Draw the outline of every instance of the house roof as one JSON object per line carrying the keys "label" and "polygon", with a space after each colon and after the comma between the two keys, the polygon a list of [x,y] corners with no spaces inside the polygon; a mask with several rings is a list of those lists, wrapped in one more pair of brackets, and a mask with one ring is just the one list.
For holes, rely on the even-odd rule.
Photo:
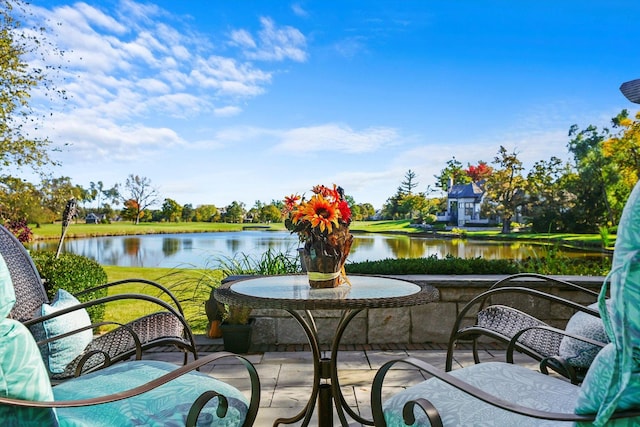
{"label": "house roof", "polygon": [[472,198],[481,199],[485,191],[476,183],[471,183],[467,184],[457,184],[452,186],[447,196],[451,199]]}

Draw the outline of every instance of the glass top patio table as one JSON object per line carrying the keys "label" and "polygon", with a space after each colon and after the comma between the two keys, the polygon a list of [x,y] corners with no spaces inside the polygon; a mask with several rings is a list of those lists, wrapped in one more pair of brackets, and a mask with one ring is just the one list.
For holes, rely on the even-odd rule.
{"label": "glass top patio table", "polygon": [[[350,284],[343,284],[334,288],[314,289],[310,287],[306,273],[296,275],[251,276],[226,283],[214,291],[215,298],[222,303],[265,309],[282,309],[288,312],[304,330],[313,354],[314,376],[312,388],[307,404],[298,414],[288,418],[275,419],[273,426],[296,423],[302,420],[302,427],[310,425],[316,402],[318,409],[317,427],[333,426],[333,406],[342,426],[349,426],[347,415],[363,425],[373,425],[372,421],[364,418],[355,412],[347,403],[340,388],[337,359],[341,338],[350,321],[360,312],[365,309],[407,307],[425,304],[437,300],[439,296],[438,290],[430,285],[420,285],[404,280],[381,276],[359,275],[347,275]],[[330,347],[330,357],[322,357],[317,327],[312,310],[340,310],[342,314],[336,327]]]}
{"label": "glass top patio table", "polygon": [[420,305],[437,300],[438,292],[436,288],[426,285],[421,286],[405,280],[380,276],[358,275],[347,275],[351,284],[343,284],[335,288],[311,289],[306,274],[292,275],[259,276],[243,279],[225,284],[216,290],[216,297],[219,301],[229,304],[241,305],[257,308],[275,308],[293,310],[335,309],[354,309],[400,307]]}

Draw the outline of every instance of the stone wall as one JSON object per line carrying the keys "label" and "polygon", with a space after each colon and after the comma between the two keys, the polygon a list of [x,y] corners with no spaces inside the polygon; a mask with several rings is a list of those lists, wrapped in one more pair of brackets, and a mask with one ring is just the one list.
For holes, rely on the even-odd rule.
{"label": "stone wall", "polygon": [[[391,277],[401,278],[419,284],[428,284],[438,288],[440,296],[438,301],[421,306],[406,308],[367,309],[361,312],[351,321],[342,338],[341,344],[425,343],[446,343],[457,315],[468,301],[505,276],[408,275]],[[256,319],[252,340],[253,344],[306,344],[307,340],[301,327],[286,311],[274,309],[263,310],[255,309],[252,314]],[[492,301],[516,307],[533,315],[553,326],[563,327],[573,312],[565,307],[554,306],[547,301],[542,301],[520,296],[503,297],[500,301]],[[332,338],[341,313],[336,310],[320,310],[312,312],[318,327],[321,343],[328,343]],[[528,279],[518,281],[518,286],[533,287],[581,303],[590,303],[595,301],[580,296],[575,292],[548,286],[536,280]],[[599,292],[604,278],[591,276],[553,276]]]}

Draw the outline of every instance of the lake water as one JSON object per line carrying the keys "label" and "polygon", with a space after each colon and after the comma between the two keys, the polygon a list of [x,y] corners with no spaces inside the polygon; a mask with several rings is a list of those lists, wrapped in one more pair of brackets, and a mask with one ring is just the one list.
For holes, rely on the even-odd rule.
{"label": "lake water", "polygon": [[[247,256],[258,259],[269,249],[275,252],[289,252],[293,254],[298,246],[298,238],[287,231],[243,231],[239,232],[221,232],[102,237],[65,240],[63,251],[83,255],[93,259],[103,265],[181,268],[215,267],[220,259],[243,259]],[[347,262],[357,262],[390,258],[416,258],[433,256],[444,258],[448,255],[463,258],[482,257],[488,259],[523,259],[529,257],[544,257],[548,251],[546,246],[520,242],[480,241],[457,239],[438,239],[427,237],[411,237],[404,235],[354,234],[354,242]],[[57,241],[39,242],[32,243],[30,248],[56,251]],[[602,257],[599,253],[563,251],[565,255],[576,257]]]}

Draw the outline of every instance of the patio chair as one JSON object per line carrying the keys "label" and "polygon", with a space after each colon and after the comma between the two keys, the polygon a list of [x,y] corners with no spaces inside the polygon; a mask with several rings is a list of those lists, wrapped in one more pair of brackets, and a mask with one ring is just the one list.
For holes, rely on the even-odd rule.
{"label": "patio chair", "polygon": [[[609,342],[596,305],[597,293],[591,290],[561,279],[533,273],[522,273],[509,276],[497,282],[486,291],[475,297],[464,306],[456,318],[448,344],[445,368],[448,372],[452,369],[454,352],[459,341],[471,341],[474,363],[481,363],[478,351],[480,339],[487,337],[505,344],[507,362],[513,363],[513,352],[517,351],[525,354],[540,362],[542,371],[548,372],[548,368],[570,379],[574,383],[580,383],[592,361],[600,350]],[[574,313],[563,329],[555,328],[526,312],[526,307],[545,307],[549,310],[564,311],[570,310]],[[561,291],[573,291],[577,293],[579,302],[574,301],[539,290],[545,286],[557,286]],[[522,310],[512,307],[519,303]],[[468,324],[471,317],[475,320],[473,324]]]}
{"label": "patio chair", "polygon": [[[180,367],[170,363],[151,360],[126,361],[64,382],[52,388],[40,351],[29,330],[21,322],[6,318],[16,299],[6,264],[0,255],[0,424],[7,427],[64,426],[160,426],[181,425],[252,426],[255,420],[260,400],[260,382],[255,368],[246,358],[225,352],[215,353],[198,359]],[[234,356],[246,369],[250,396],[222,381],[196,371],[205,364]]]}
{"label": "patio chair", "polygon": [[[25,248],[9,230],[0,225],[0,252],[8,267],[17,299],[8,317],[21,322],[30,329],[38,341],[52,381],[61,381],[133,357],[140,358],[142,351],[159,346],[175,346],[185,352],[183,363],[187,363],[189,354],[198,359],[194,337],[184,317],[182,309],[176,297],[162,285],[143,279],[130,279],[104,284],[73,295],[60,289],[53,303],[49,301],[43,282],[31,258]],[[146,301],[157,305],[158,311],[134,320],[125,325],[108,321],[92,325],[86,311],[87,307],[124,300]],[[112,295],[80,303],[77,298],[92,291],[132,283],[141,286],[152,287],[165,295],[172,304],[156,297],[140,293],[127,293]],[[93,328],[107,324],[117,324],[116,328],[108,332],[94,335]],[[53,336],[71,334],[63,339],[52,340]]]}
{"label": "patio chair", "polygon": [[[611,271],[605,280],[598,298],[598,309],[610,341],[595,357],[580,387],[559,376],[546,375],[519,365],[503,362],[490,362],[476,364],[449,372],[444,372],[416,358],[389,361],[376,372],[371,393],[373,418],[375,426],[398,426],[402,425],[437,426],[484,425],[509,426],[590,426],[640,426],[640,307],[640,183],[637,183],[626,205],[619,226]],[[382,402],[383,381],[389,370],[399,362],[409,364],[430,374],[432,378],[403,390]]]}

